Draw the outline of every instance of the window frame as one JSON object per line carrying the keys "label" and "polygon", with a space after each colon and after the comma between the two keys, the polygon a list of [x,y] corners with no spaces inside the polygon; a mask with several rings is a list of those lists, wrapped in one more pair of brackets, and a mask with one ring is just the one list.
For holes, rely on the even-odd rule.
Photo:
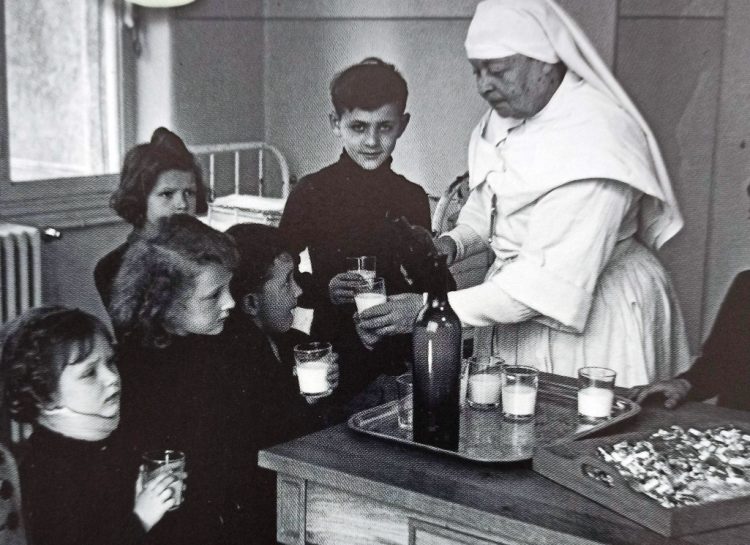
{"label": "window frame", "polygon": [[[77,227],[121,221],[109,207],[109,197],[119,181],[119,173],[76,177],[23,181],[13,182],[10,175],[9,134],[6,59],[5,20],[5,3],[12,0],[0,0],[0,120],[1,131],[0,138],[0,221],[11,221],[34,225],[51,225],[55,227]],[[135,87],[136,57],[130,43],[130,31],[123,26],[124,0],[114,0],[117,31],[117,73],[120,86],[118,105],[120,146],[121,157],[135,142],[135,109],[136,91]]]}

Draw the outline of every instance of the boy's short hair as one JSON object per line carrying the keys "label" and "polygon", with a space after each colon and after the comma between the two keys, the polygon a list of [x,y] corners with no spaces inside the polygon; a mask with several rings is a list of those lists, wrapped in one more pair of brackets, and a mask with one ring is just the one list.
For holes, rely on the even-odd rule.
{"label": "boy's short hair", "polygon": [[369,57],[357,64],[351,66],[338,73],[331,82],[330,87],[331,99],[337,115],[359,108],[368,111],[373,111],[387,104],[395,103],[403,115],[405,111],[408,94],[407,82],[394,66],[376,57]]}
{"label": "boy's short hair", "polygon": [[239,256],[238,264],[230,284],[231,296],[239,303],[247,294],[259,292],[270,277],[270,273],[276,259],[283,254],[293,255],[279,229],[266,225],[245,223],[232,226],[225,232],[234,239]]}
{"label": "boy's short hair", "polygon": [[173,170],[193,172],[196,183],[196,213],[200,215],[207,212],[207,199],[200,166],[179,136],[165,128],[161,127],[155,130],[149,143],[137,145],[129,150],[125,157],[121,173],[119,186],[110,198],[110,206],[121,217],[135,227],[142,227],[146,220],[148,197],[156,184],[160,174],[166,171]]}
{"label": "boy's short hair", "polygon": [[41,406],[50,402],[57,391],[60,377],[66,366],[81,361],[90,355],[94,347],[95,335],[101,335],[112,343],[112,338],[106,326],[97,318],[79,309],[71,309],[59,306],[45,306],[28,310],[6,326],[0,359],[4,387],[5,403],[14,419],[21,422],[35,422]]}
{"label": "boy's short hair", "polygon": [[196,218],[186,214],[178,214],[160,218],[155,232],[136,240],[129,246],[113,285],[112,299],[108,309],[118,340],[131,339],[146,347],[162,348],[171,344],[172,336],[169,330],[174,318],[176,304],[181,303],[195,287],[195,279],[206,265],[215,264],[234,270],[237,260],[237,256],[233,241],[229,236],[206,225]]}

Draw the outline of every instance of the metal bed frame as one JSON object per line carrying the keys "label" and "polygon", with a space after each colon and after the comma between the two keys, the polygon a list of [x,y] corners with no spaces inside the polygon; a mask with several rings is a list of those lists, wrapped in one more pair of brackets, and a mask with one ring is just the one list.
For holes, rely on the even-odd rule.
{"label": "metal bed frame", "polygon": [[[278,225],[290,188],[290,177],[288,163],[278,148],[265,142],[253,141],[232,143],[190,146],[190,151],[198,157],[208,157],[209,208],[207,216],[204,221],[211,226],[226,228],[231,225],[242,222],[264,223],[270,225]],[[240,187],[241,159],[240,153],[256,150],[258,159],[257,167],[258,195],[242,194]],[[228,195],[216,197],[216,156],[221,155],[234,155],[234,192]],[[278,166],[281,179],[281,197],[268,197],[264,195],[267,156],[273,157]]]}

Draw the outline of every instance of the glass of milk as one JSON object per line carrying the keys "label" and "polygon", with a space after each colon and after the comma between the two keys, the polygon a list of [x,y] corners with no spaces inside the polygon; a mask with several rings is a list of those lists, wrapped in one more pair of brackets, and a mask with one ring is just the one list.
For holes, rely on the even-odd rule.
{"label": "glass of milk", "polygon": [[596,424],[607,420],[611,415],[614,398],[614,388],[616,376],[616,371],[601,367],[584,367],[578,370],[578,412],[580,420],[589,424]]}
{"label": "glass of milk", "polygon": [[512,421],[524,421],[534,419],[539,378],[537,369],[532,367],[516,365],[506,365],[502,367],[501,378],[502,404],[502,412],[504,419]]}
{"label": "glass of milk", "polygon": [[176,509],[183,503],[183,494],[185,471],[185,455],[182,451],[168,450],[161,450],[143,453],[141,469],[142,483],[144,486],[149,482],[165,473],[173,475],[176,479],[170,486],[175,503],[169,510],[171,511]]}
{"label": "glass of milk", "polygon": [[327,342],[308,342],[294,346],[295,370],[299,384],[301,394],[305,396],[312,396],[319,397],[332,394],[332,389],[328,380],[329,369],[333,361],[333,356],[331,344]]}
{"label": "glass of milk", "polygon": [[495,409],[500,406],[501,394],[501,369],[504,362],[503,359],[485,355],[481,356],[476,355],[466,359],[468,366],[467,372],[468,376],[466,395],[466,400],[470,407],[477,409]]}
{"label": "glass of milk", "polygon": [[355,288],[355,294],[354,298],[358,314],[368,308],[385,303],[387,299],[385,287],[385,283],[383,278],[374,278],[370,281]]}
{"label": "glass of milk", "polygon": [[354,272],[358,274],[370,285],[375,280],[376,274],[376,256],[360,256],[358,257],[350,257],[346,258],[347,268],[347,272]]}

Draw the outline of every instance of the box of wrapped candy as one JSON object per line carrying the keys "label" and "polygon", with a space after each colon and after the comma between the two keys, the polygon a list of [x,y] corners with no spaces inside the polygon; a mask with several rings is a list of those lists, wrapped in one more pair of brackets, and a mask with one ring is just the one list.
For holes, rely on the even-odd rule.
{"label": "box of wrapped candy", "polygon": [[677,536],[742,524],[750,523],[750,425],[744,423],[698,428],[670,426],[648,433],[643,432],[590,439],[544,447],[535,452],[533,470],[665,536]]}

